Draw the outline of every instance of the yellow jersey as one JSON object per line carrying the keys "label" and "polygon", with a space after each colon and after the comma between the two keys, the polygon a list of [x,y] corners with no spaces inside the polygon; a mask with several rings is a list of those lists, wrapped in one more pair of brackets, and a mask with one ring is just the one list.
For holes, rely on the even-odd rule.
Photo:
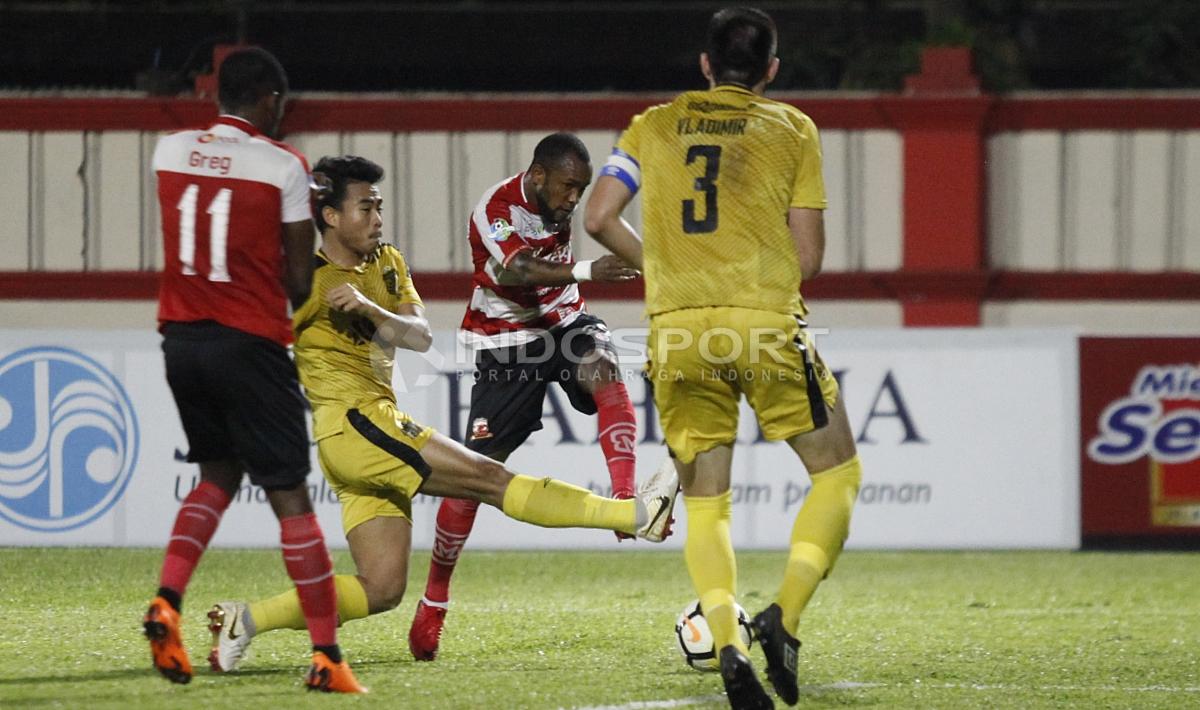
{"label": "yellow jersey", "polygon": [[635,192],[641,189],[647,314],[653,315],[683,308],[735,306],[792,314],[806,312],[800,294],[801,273],[787,218],[790,207],[824,209],[826,205],[817,128],[811,119],[793,106],[762,97],[740,87],[724,85],[711,90],[683,93],[670,103],[654,106],[632,119],[602,173],[618,177]]}
{"label": "yellow jersey", "polygon": [[395,347],[373,341],[376,328],[368,318],[332,309],[325,300],[328,291],[343,283],[352,284],[365,296],[386,310],[393,311],[402,304],[423,305],[401,252],[391,245],[381,244],[365,263],[355,267],[342,267],[332,262],[321,252],[317,253],[311,294],[303,306],[293,314],[294,353],[299,375],[313,410],[313,438],[319,440],[340,432],[346,410],[363,407],[380,400],[396,401],[391,381]]}

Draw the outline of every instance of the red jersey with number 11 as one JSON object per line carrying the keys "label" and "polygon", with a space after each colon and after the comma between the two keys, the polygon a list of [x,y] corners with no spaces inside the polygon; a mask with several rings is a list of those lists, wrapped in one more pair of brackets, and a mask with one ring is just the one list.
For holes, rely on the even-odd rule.
{"label": "red jersey with number 11", "polygon": [[303,156],[286,144],[268,139],[248,122],[232,116],[221,116],[209,129],[178,132],[160,139],[152,161],[157,178],[165,263],[160,289],[158,319],[160,323],[209,320],[286,345],[292,341],[287,299],[283,284],[282,224],[311,220],[308,165]]}

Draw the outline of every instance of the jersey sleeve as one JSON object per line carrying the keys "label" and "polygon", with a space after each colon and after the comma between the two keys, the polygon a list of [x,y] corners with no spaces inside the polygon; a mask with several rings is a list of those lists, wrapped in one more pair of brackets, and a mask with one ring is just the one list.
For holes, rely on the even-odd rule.
{"label": "jersey sleeve", "polygon": [[633,118],[630,124],[623,133],[601,171],[600,174],[614,177],[624,183],[631,193],[636,194],[640,188],[641,181],[640,144],[640,135],[645,114],[640,114]]}
{"label": "jersey sleeve", "polygon": [[401,252],[397,250],[394,254],[393,260],[397,275],[397,282],[396,305],[412,305],[423,306],[423,302],[414,285],[411,273]]}
{"label": "jersey sleeve", "polygon": [[822,156],[817,128],[811,119],[802,115],[799,127],[799,162],[793,183],[790,207],[799,208],[826,209],[827,203],[822,172]]}
{"label": "jersey sleeve", "polygon": [[281,221],[286,224],[310,220],[312,216],[310,198],[310,178],[305,164],[298,158],[288,162],[287,170],[283,181],[281,199]]}
{"label": "jersey sleeve", "polygon": [[474,225],[480,236],[480,240],[490,256],[496,259],[505,268],[518,253],[533,249],[511,223],[511,208],[509,203],[502,199],[492,199],[484,205],[480,205],[472,216]]}

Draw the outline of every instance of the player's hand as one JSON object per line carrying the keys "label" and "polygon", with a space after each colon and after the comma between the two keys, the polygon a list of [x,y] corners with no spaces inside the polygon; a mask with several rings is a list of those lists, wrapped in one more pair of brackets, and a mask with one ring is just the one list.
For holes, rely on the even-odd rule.
{"label": "player's hand", "polygon": [[591,267],[591,277],[593,281],[608,282],[618,282],[632,280],[641,275],[638,271],[628,266],[625,262],[615,255],[607,254],[593,261]]}
{"label": "player's hand", "polygon": [[368,316],[378,309],[377,305],[351,284],[343,283],[329,290],[326,294],[326,299],[329,305],[334,309],[362,316]]}

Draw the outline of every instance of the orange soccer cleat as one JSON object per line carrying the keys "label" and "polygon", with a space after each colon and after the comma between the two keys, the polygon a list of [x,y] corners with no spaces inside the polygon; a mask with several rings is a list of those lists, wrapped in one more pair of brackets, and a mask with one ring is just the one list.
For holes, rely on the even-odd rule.
{"label": "orange soccer cleat", "polygon": [[437,654],[445,617],[447,611],[446,607],[429,605],[423,599],[418,603],[416,611],[409,633],[409,646],[414,658],[419,661],[433,661]]}
{"label": "orange soccer cleat", "polygon": [[153,663],[162,675],[172,682],[186,684],[192,679],[193,671],[181,638],[179,613],[162,597],[158,595],[151,603],[144,617],[143,624],[145,636],[150,642]]}
{"label": "orange soccer cleat", "polygon": [[305,684],[308,690],[313,691],[348,693],[369,693],[368,689],[360,685],[346,661],[335,663],[323,652],[318,651],[313,654],[312,664],[305,678]]}

